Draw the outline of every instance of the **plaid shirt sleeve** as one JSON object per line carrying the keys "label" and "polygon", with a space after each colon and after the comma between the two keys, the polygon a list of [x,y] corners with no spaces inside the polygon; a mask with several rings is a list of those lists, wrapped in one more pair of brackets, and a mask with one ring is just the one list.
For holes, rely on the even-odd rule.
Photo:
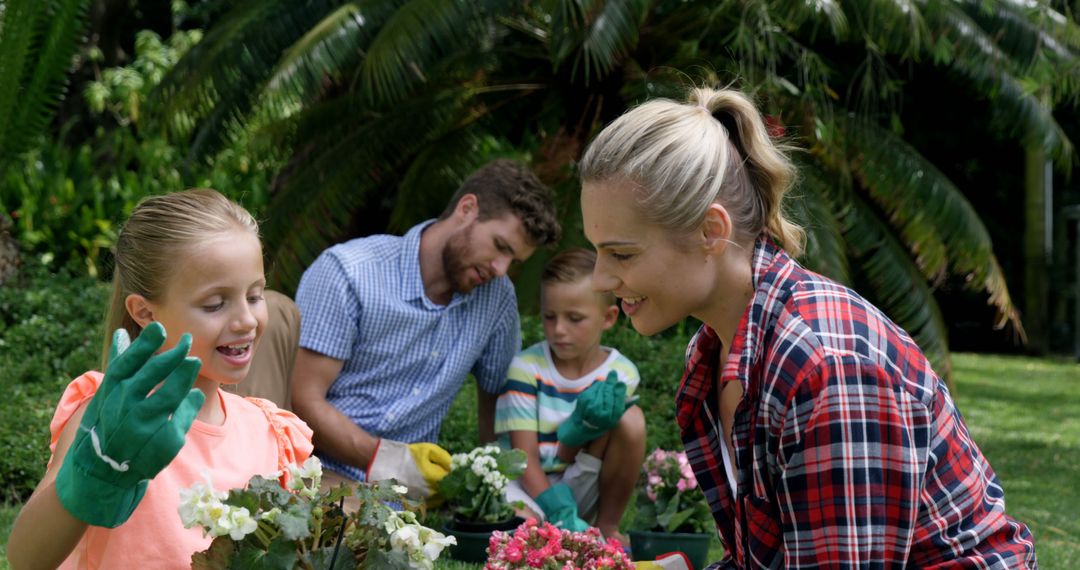
{"label": "plaid shirt sleeve", "polygon": [[[779,450],[776,461],[776,500],[781,522],[773,546],[765,539],[770,533],[759,533],[756,546],[785,552],[787,567],[844,568],[905,566],[920,507],[919,489],[926,466],[929,428],[933,418],[924,405],[904,390],[895,389],[887,374],[875,363],[856,356],[825,357],[815,366],[809,366],[797,385],[778,429]],[[751,494],[744,503],[746,517],[751,526],[774,510]]]}

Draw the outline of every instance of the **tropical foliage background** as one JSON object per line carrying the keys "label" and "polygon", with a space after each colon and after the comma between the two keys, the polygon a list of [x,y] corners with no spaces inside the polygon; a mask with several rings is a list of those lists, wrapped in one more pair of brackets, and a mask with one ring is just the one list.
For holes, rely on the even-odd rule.
{"label": "tropical foliage background", "polygon": [[[242,201],[262,217],[274,283],[289,293],[308,263],[327,245],[357,235],[403,229],[438,212],[464,175],[495,155],[523,157],[558,191],[569,243],[581,242],[574,164],[595,131],[634,103],[656,96],[680,97],[688,83],[731,85],[754,94],[777,136],[795,148],[802,175],[791,208],[810,230],[805,264],[862,291],[912,334],[943,373],[949,375],[949,323],[938,301],[942,290],[969,289],[992,306],[993,322],[1021,342],[1026,334],[1020,312],[988,228],[971,200],[983,190],[957,184],[954,168],[923,153],[938,138],[1012,151],[1011,173],[996,173],[1009,197],[1026,192],[1015,167],[1042,170],[1045,163],[1066,174],[1077,156],[1071,138],[1080,84],[1080,31],[1069,4],[1058,0],[381,0],[231,0],[137,2],[133,0],[0,1],[0,117],[0,154],[6,162],[0,200],[13,219],[18,246],[59,265],[75,260],[91,275],[106,274],[115,225],[139,197],[184,186],[211,185]],[[530,306],[540,255],[518,277],[524,306]],[[922,117],[946,108],[963,109],[964,120],[927,124]]]}
{"label": "tropical foliage background", "polygon": [[[0,410],[0,498],[16,504],[26,498],[44,469],[47,425],[62,385],[96,361],[115,229],[141,197],[193,186],[212,186],[244,204],[263,221],[271,280],[290,293],[309,262],[330,243],[377,232],[398,232],[436,213],[468,172],[494,156],[520,157],[556,188],[568,246],[582,244],[575,164],[594,132],[629,107],[652,96],[680,97],[689,83],[732,85],[754,95],[777,138],[792,146],[802,174],[790,208],[810,231],[806,265],[857,288],[913,334],[943,374],[953,369],[949,350],[1008,351],[1070,348],[1080,316],[1076,258],[1080,227],[1065,225],[1064,206],[1080,206],[1080,186],[1071,175],[1080,131],[1080,32],[1077,0],[51,0],[0,0],[0,380],[6,389]],[[977,439],[1001,474],[1021,518],[1034,526],[1047,567],[1074,567],[1077,559],[1075,508],[1075,363],[965,355],[957,357],[958,400]],[[682,348],[694,322],[646,340],[619,326],[612,342],[633,356],[652,390],[650,445],[678,447],[668,400]],[[447,424],[443,444],[458,451],[471,447],[473,394],[464,390]],[[539,252],[515,276],[523,309],[534,307],[536,277],[548,252]],[[4,535],[16,507],[0,506],[0,535]],[[535,321],[525,320],[527,336],[540,334]]]}

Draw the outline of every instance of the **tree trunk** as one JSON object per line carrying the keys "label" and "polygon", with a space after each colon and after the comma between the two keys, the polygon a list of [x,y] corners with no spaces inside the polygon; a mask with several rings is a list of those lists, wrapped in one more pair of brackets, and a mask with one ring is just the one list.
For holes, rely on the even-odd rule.
{"label": "tree trunk", "polygon": [[1028,339],[1028,352],[1037,355],[1045,354],[1048,350],[1049,280],[1050,241],[1052,196],[1052,178],[1050,174],[1050,166],[1041,148],[1029,147],[1025,151],[1025,208],[1024,253],[1024,308],[1023,321]]}

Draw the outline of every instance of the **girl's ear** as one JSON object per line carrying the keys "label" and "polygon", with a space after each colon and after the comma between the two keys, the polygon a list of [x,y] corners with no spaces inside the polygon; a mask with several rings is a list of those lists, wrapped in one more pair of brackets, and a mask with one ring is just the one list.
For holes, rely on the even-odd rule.
{"label": "girl's ear", "polygon": [[733,231],[732,221],[729,213],[721,204],[713,203],[708,206],[701,228],[703,240],[703,246],[708,254],[721,254],[730,242]]}
{"label": "girl's ear", "polygon": [[153,308],[151,302],[143,296],[134,293],[127,296],[125,300],[125,307],[128,313],[137,324],[142,328],[147,327],[150,323],[154,321]]}

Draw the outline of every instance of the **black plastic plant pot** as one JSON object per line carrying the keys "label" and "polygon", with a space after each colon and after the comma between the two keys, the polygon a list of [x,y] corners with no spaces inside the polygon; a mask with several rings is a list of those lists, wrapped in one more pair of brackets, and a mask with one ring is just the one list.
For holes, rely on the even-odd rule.
{"label": "black plastic plant pot", "polygon": [[459,561],[475,563],[484,563],[488,557],[487,550],[492,532],[497,530],[508,531],[516,528],[525,521],[520,517],[514,517],[508,520],[494,523],[469,521],[454,519],[445,523],[443,529],[446,534],[454,536],[458,543],[448,547],[450,557]]}

